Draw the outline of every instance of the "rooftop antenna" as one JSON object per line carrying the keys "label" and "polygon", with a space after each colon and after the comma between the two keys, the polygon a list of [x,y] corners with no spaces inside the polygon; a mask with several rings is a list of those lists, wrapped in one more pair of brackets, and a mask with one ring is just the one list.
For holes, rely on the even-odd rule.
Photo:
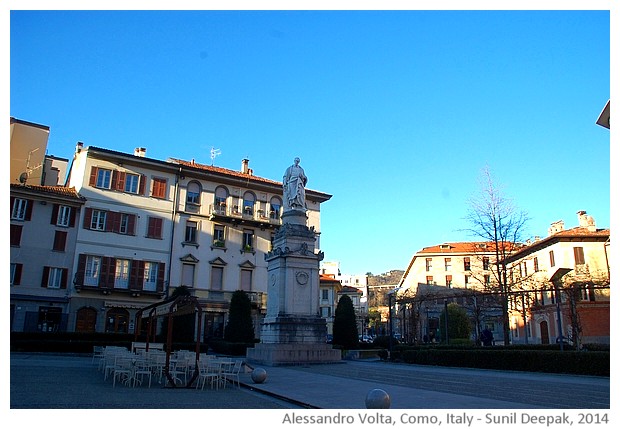
{"label": "rooftop antenna", "polygon": [[220,149],[216,149],[212,147],[210,153],[211,160],[212,162],[212,166],[213,166],[215,158],[222,153]]}

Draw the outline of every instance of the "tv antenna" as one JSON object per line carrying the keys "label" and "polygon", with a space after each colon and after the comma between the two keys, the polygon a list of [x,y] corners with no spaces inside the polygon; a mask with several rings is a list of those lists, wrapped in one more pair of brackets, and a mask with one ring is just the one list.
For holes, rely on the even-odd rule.
{"label": "tv antenna", "polygon": [[213,166],[215,158],[221,154],[221,150],[220,149],[216,149],[212,147],[210,153],[211,160],[212,162],[212,166]]}
{"label": "tv antenna", "polygon": [[21,184],[25,185],[32,172],[42,167],[42,164],[39,165],[34,167],[35,168],[30,168],[30,163],[32,154],[37,151],[39,150],[39,148],[35,148],[35,149],[29,152],[28,157],[26,161],[26,171],[22,172],[20,175],[18,181],[19,179],[20,185]]}

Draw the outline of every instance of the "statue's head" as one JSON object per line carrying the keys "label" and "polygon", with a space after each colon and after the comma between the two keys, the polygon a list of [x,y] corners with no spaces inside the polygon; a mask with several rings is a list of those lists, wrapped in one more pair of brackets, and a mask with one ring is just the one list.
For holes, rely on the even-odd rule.
{"label": "statue's head", "polygon": [[300,160],[300,159],[299,157],[295,157],[294,161],[295,165],[299,164]]}

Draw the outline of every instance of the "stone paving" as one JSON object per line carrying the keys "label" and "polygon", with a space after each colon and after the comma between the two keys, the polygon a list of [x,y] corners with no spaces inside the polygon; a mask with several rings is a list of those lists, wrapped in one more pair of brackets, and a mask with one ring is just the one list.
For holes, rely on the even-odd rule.
{"label": "stone paving", "polygon": [[218,390],[205,389],[165,388],[155,383],[151,388],[144,386],[133,388],[121,385],[113,388],[110,380],[105,380],[90,357],[25,353],[11,353],[10,405],[12,409],[55,409],[64,408],[87,409],[106,408],[143,409],[251,409],[255,410],[308,408],[335,409],[364,409],[366,396],[372,389],[381,389],[389,394],[392,409],[465,409],[478,410],[501,409],[610,409],[610,378],[566,375],[434,367],[391,363],[376,361],[346,361],[334,364],[280,367],[265,367],[268,376],[264,383],[258,384],[252,382],[249,371],[241,375],[242,389],[229,387]]}

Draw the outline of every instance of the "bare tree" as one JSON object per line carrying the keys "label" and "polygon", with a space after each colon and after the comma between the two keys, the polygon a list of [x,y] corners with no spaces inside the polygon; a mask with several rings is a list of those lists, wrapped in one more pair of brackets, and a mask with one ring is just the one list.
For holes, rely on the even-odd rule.
{"label": "bare tree", "polygon": [[510,344],[510,333],[508,303],[508,297],[510,290],[507,266],[504,259],[517,248],[523,240],[522,236],[526,224],[529,219],[527,213],[516,208],[511,201],[502,193],[501,188],[494,183],[489,168],[485,167],[482,171],[481,182],[481,193],[470,199],[466,220],[472,225],[466,231],[492,244],[495,255],[495,260],[490,268],[494,278],[493,285],[501,295],[504,344]]}

